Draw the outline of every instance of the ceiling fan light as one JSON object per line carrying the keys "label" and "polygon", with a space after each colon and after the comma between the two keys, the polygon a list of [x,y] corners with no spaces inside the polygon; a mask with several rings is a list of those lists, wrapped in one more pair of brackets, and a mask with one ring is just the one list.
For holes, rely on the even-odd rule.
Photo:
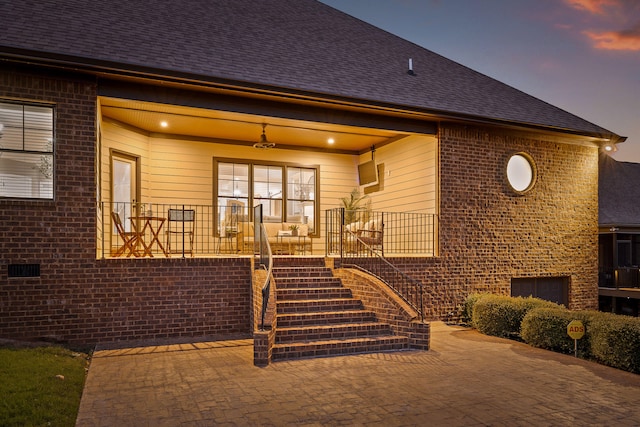
{"label": "ceiling fan light", "polygon": [[275,143],[269,142],[267,138],[265,130],[267,124],[263,124],[262,134],[261,134],[259,142],[253,144],[253,148],[266,149],[275,147]]}

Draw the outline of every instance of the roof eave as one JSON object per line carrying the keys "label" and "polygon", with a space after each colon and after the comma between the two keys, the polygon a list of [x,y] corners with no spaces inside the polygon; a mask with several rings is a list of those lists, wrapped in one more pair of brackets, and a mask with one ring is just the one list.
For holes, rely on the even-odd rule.
{"label": "roof eave", "polygon": [[139,79],[184,85],[188,84],[222,90],[265,96],[271,95],[296,100],[315,101],[337,105],[363,107],[369,109],[413,115],[436,121],[495,126],[517,130],[526,130],[547,133],[557,133],[573,135],[579,137],[593,138],[597,142],[622,143],[628,138],[611,133],[606,134],[582,131],[574,129],[561,128],[533,123],[516,122],[497,118],[483,117],[457,112],[421,108],[404,105],[391,104],[325,93],[304,91],[299,89],[273,86],[234,79],[230,79],[143,66],[139,65],[21,49],[0,45],[0,61],[15,62],[24,64],[56,68],[106,77],[117,77],[127,79]]}
{"label": "roof eave", "polygon": [[624,230],[629,231],[634,230],[640,232],[640,224],[636,224],[614,223],[601,223],[598,228],[602,231],[606,231],[612,233],[619,232],[617,231]]}

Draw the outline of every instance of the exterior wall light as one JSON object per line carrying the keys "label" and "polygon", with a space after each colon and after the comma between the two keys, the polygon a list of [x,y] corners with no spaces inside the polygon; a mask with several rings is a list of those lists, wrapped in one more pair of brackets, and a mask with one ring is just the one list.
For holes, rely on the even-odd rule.
{"label": "exterior wall light", "polygon": [[520,194],[525,194],[533,188],[536,182],[537,176],[537,169],[532,157],[523,152],[512,154],[507,162],[506,171],[506,176],[508,184],[515,193]]}

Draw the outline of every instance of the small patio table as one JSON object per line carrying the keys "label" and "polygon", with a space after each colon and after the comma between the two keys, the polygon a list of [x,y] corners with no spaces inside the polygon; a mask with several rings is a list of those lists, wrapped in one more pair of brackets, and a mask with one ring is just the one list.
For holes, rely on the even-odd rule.
{"label": "small patio table", "polygon": [[[164,217],[150,216],[143,215],[145,216],[134,216],[130,217],[131,222],[139,237],[139,242],[144,246],[143,256],[148,256],[153,257],[152,248],[155,243],[162,252],[167,258],[169,255],[159,238],[159,235],[166,220]],[[144,240],[148,229],[151,239],[148,245]],[[143,224],[142,229],[138,231],[138,224]]]}
{"label": "small patio table", "polygon": [[[306,253],[306,236],[286,234],[279,234],[275,237],[278,243],[278,247],[288,247],[288,250],[284,251],[286,255],[294,255],[298,253],[305,255]],[[278,249],[275,250],[278,251]]]}

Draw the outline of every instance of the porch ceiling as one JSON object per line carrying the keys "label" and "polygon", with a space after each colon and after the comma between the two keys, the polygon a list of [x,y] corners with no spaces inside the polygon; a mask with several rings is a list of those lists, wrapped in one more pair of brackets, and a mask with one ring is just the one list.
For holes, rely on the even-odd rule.
{"label": "porch ceiling", "polygon": [[[266,133],[269,142],[275,143],[276,147],[325,151],[352,152],[365,152],[373,146],[377,147],[407,136],[408,132],[350,126],[254,115],[232,112],[113,98],[101,97],[100,104],[103,117],[107,117],[151,133],[216,139],[235,144],[252,145],[260,140],[263,124],[267,124]],[[327,143],[330,138],[335,139],[333,144]],[[166,128],[161,125],[162,121],[167,123]]]}

